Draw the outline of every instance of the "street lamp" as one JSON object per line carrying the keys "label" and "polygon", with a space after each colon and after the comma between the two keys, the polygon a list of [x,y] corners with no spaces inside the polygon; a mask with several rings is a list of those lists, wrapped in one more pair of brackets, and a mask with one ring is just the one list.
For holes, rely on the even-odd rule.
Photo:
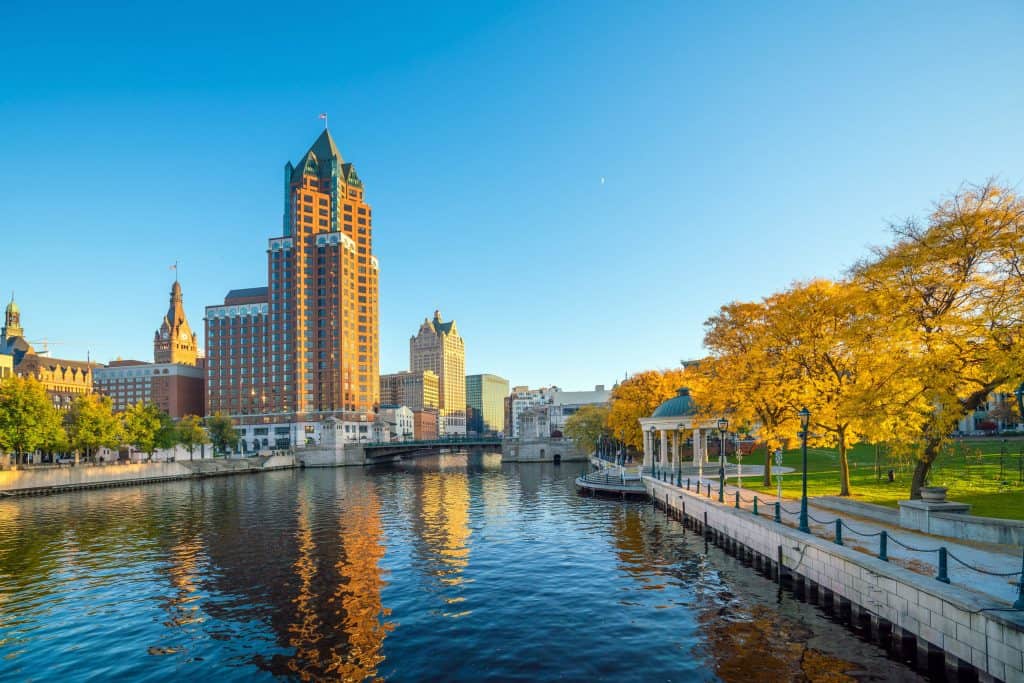
{"label": "street lamp", "polygon": [[728,426],[728,420],[723,417],[718,420],[717,425],[720,435],[720,455],[719,459],[720,463],[719,474],[719,502],[724,503],[725,462],[725,437]]}
{"label": "street lamp", "polygon": [[808,518],[808,509],[807,486],[808,473],[807,458],[807,442],[810,413],[805,406],[798,412],[801,426],[802,458],[802,493],[799,524],[799,530],[806,533],[810,533]]}

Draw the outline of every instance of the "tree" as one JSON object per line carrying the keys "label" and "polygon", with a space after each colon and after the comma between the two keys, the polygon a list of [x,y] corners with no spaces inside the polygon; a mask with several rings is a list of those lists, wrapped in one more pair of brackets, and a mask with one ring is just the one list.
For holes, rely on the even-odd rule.
{"label": "tree", "polygon": [[155,435],[154,440],[154,449],[167,450],[172,449],[180,443],[178,429],[172,418],[166,413],[162,411],[159,414],[160,426]]}
{"label": "tree", "polygon": [[719,313],[706,321],[704,343],[711,353],[710,357],[701,361],[696,368],[696,381],[692,382],[693,395],[701,413],[709,417],[730,414],[736,424],[758,427],[759,435],[767,444],[763,480],[765,486],[771,486],[773,449],[782,447],[795,430],[793,406],[797,403],[797,372],[792,366],[783,362],[781,349],[770,332],[772,310],[766,301],[756,302],[733,302],[722,307]]}
{"label": "tree", "polygon": [[177,429],[177,433],[178,443],[182,444],[188,451],[191,459],[196,446],[209,443],[209,439],[206,432],[203,428],[200,418],[194,415],[187,415],[178,422]]}
{"label": "tree", "polygon": [[580,449],[589,454],[594,452],[601,437],[609,433],[607,422],[610,410],[607,406],[587,405],[581,407],[573,414],[568,417],[565,423],[565,434],[574,441]]}
{"label": "tree", "polygon": [[83,394],[75,399],[65,418],[70,447],[76,451],[82,453],[91,458],[95,450],[102,447],[115,448],[120,445],[123,435],[121,421],[113,414],[111,397],[95,394]]}
{"label": "tree", "polygon": [[643,449],[643,438],[638,420],[642,417],[649,417],[660,404],[675,395],[678,389],[686,385],[688,376],[682,368],[660,371],[647,371],[636,374],[614,387],[612,392],[610,409],[607,422],[615,437],[627,445],[639,450]]}
{"label": "tree", "polygon": [[24,464],[27,454],[41,448],[52,447],[62,442],[65,437],[60,414],[53,405],[42,384],[32,377],[24,378],[15,376],[5,379],[0,385],[0,448],[15,453],[15,464]]}
{"label": "tree", "polygon": [[238,435],[230,418],[220,413],[214,415],[206,418],[206,426],[215,452],[226,453],[229,449],[233,449],[238,444]]}
{"label": "tree", "polygon": [[852,270],[853,279],[873,297],[880,312],[880,325],[901,332],[923,400],[917,409],[920,424],[914,449],[917,461],[911,483],[911,498],[917,498],[943,445],[961,419],[973,413],[995,389],[1012,391],[1024,375],[1024,216],[1024,199],[990,181],[984,185],[964,187],[948,200],[937,204],[924,225],[913,219],[891,227],[897,241],[889,247],[879,248]]}
{"label": "tree", "polygon": [[121,415],[124,440],[139,450],[148,454],[150,459],[157,447],[157,437],[162,425],[161,420],[162,411],[153,403],[138,403],[127,408]]}

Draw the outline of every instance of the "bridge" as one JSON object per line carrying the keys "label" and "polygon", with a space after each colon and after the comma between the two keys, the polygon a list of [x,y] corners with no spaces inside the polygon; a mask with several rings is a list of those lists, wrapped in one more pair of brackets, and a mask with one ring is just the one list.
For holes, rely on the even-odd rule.
{"label": "bridge", "polygon": [[458,450],[472,448],[487,448],[501,451],[503,439],[499,437],[482,436],[478,437],[472,436],[462,437],[453,437],[432,439],[389,442],[374,442],[357,444],[363,448],[367,462],[383,462],[396,459],[414,453],[425,455],[445,449]]}

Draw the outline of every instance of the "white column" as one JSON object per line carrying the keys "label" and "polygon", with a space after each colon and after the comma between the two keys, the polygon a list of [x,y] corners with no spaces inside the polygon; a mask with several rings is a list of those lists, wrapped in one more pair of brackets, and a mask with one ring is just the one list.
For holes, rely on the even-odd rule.
{"label": "white column", "polygon": [[643,446],[644,451],[643,456],[643,466],[649,468],[653,465],[653,455],[652,432],[642,426]]}
{"label": "white column", "polygon": [[660,430],[660,461],[663,465],[667,463],[668,455],[668,435],[666,430]]}
{"label": "white column", "polygon": [[682,435],[678,430],[678,429],[672,432],[672,447],[673,469],[677,470],[680,469],[681,461],[680,463]]}
{"label": "white column", "polygon": [[694,466],[698,466],[702,463],[704,455],[703,440],[703,432],[700,428],[694,430],[693,439],[693,454],[692,463]]}

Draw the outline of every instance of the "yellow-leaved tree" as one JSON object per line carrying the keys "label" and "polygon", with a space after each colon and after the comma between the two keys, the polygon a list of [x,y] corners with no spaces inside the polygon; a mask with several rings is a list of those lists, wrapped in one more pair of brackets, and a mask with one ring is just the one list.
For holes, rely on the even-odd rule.
{"label": "yellow-leaved tree", "polygon": [[636,450],[643,450],[643,439],[638,419],[642,417],[649,417],[660,404],[675,395],[680,387],[686,386],[690,374],[681,369],[670,369],[661,371],[651,370],[638,373],[623,381],[613,388],[607,422],[615,437]]}

